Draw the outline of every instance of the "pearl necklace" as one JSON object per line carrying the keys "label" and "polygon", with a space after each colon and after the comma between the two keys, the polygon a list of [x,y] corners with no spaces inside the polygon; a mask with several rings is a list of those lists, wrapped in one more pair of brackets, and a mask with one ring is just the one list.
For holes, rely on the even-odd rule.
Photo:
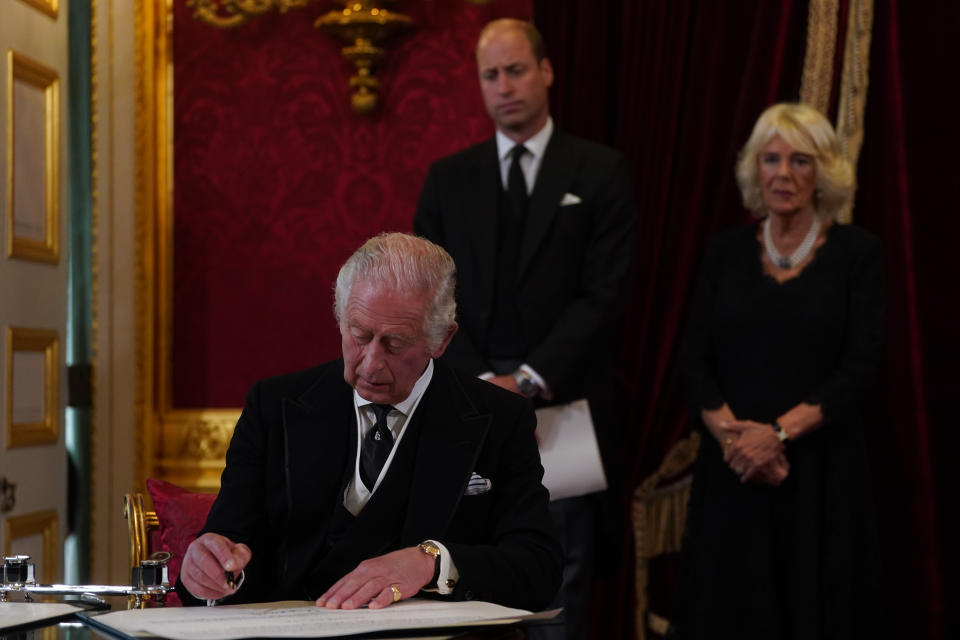
{"label": "pearl necklace", "polygon": [[792,255],[788,256],[781,255],[774,246],[770,231],[771,223],[770,216],[764,221],[763,235],[764,245],[767,253],[773,264],[782,269],[793,269],[807,257],[815,242],[821,226],[818,216],[814,214],[812,223],[805,237]]}

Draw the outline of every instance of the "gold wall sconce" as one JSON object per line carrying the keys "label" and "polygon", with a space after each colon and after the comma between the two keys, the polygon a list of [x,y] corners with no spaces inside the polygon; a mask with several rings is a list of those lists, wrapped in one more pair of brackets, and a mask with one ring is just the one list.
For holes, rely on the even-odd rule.
{"label": "gold wall sconce", "polygon": [[347,0],[342,11],[331,11],[318,18],[314,24],[320,30],[336,37],[348,45],[341,50],[343,56],[354,65],[356,72],[349,80],[352,91],[351,102],[354,111],[360,114],[372,113],[377,104],[380,82],[373,72],[374,67],[383,59],[385,52],[381,45],[392,36],[413,28],[414,24],[408,15],[387,10],[381,6],[385,3],[374,0]]}
{"label": "gold wall sconce", "polygon": [[[414,23],[408,15],[386,8],[396,4],[396,0],[338,0],[342,10],[332,10],[317,19],[313,25],[325,33],[335,36],[347,45],[341,50],[344,58],[351,62],[356,70],[349,83],[352,90],[351,103],[354,111],[360,114],[371,114],[377,105],[380,83],[373,70],[385,56],[384,44],[390,37],[415,28]],[[294,8],[302,8],[317,0],[187,0],[186,5],[194,9],[193,17],[217,28],[233,28],[276,8],[282,13]],[[485,4],[491,0],[466,0],[474,4]]]}

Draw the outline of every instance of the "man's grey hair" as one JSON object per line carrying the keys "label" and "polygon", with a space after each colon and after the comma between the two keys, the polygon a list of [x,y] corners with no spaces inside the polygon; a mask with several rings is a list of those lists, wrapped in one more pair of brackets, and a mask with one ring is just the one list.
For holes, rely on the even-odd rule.
{"label": "man's grey hair", "polygon": [[382,233],[366,241],[346,262],[341,268],[336,281],[334,311],[339,326],[342,321],[352,287],[357,282],[374,282],[392,287],[399,292],[412,295],[425,293],[429,298],[423,329],[432,350],[441,345],[455,321],[456,305],[454,296],[455,284],[455,265],[451,256],[442,248],[423,238],[414,235],[401,233]]}

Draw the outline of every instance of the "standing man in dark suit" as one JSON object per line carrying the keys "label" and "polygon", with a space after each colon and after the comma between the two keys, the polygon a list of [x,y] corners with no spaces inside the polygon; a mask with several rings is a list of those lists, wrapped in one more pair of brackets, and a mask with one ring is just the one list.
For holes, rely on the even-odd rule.
{"label": "standing man in dark suit", "polygon": [[[342,267],[336,284],[335,309],[342,337],[342,360],[254,384],[229,446],[219,494],[209,514],[204,533],[188,547],[177,588],[187,604],[226,599],[228,603],[310,598],[329,608],[382,607],[425,591],[450,599],[479,599],[532,610],[542,609],[555,594],[561,579],[561,552],[550,525],[530,403],[436,361],[455,333],[454,264],[447,252],[424,239],[404,234],[385,234],[369,240]],[[239,584],[231,584],[224,572],[235,572]]]}
{"label": "standing man in dark suit", "polygon": [[[556,131],[549,115],[548,90],[554,75],[540,35],[532,24],[504,18],[488,24],[480,35],[476,52],[481,91],[489,114],[496,125],[496,137],[434,163],[425,181],[414,222],[414,231],[448,249],[457,264],[460,332],[454,337],[445,357],[460,368],[544,406],[585,398],[590,399],[610,481],[616,476],[604,439],[604,421],[598,412],[611,403],[598,400],[611,389],[609,363],[616,330],[616,311],[630,265],[634,211],[622,155],[608,148]],[[551,502],[551,510],[558,523],[566,557],[562,598],[569,638],[585,638],[587,608],[592,577],[598,499],[596,495]]]}

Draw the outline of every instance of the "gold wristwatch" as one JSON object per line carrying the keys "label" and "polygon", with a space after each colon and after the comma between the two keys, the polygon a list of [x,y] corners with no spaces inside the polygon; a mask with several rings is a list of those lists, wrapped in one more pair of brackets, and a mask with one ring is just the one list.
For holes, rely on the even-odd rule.
{"label": "gold wristwatch", "polygon": [[433,576],[430,583],[436,585],[440,574],[441,558],[441,550],[434,544],[430,541],[424,541],[418,545],[419,549],[424,553],[433,557],[435,562],[435,568]]}

